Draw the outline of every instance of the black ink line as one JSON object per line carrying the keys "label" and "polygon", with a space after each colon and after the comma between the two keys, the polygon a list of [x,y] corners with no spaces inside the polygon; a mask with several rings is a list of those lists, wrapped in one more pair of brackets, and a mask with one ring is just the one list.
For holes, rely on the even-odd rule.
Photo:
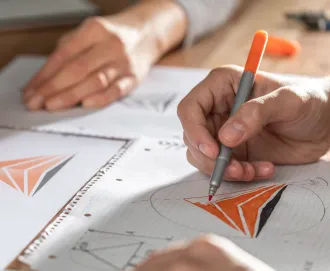
{"label": "black ink line", "polygon": [[319,179],[325,182],[327,186],[329,185],[328,181],[320,177],[316,177],[315,179]]}
{"label": "black ink line", "polygon": [[102,258],[98,256],[86,249],[87,250],[82,251],[90,255],[91,256],[95,259],[115,269],[116,270],[120,270],[122,269],[118,267],[110,262],[109,262]]}
{"label": "black ink line", "polygon": [[314,194],[319,200],[321,203],[323,208],[323,214],[319,221],[317,222],[313,225],[308,228],[307,228],[300,230],[287,233],[281,235],[284,236],[289,235],[309,230],[316,226],[323,221],[324,218],[326,213],[326,208],[324,203],[320,196],[317,194],[312,190],[303,186],[296,185],[292,184],[287,184],[289,185],[299,187],[307,190]]}
{"label": "black ink line", "polygon": [[141,243],[139,242],[135,243],[133,243],[122,245],[113,246],[105,247],[100,247],[92,249],[89,249],[89,251],[93,251],[106,250],[110,250],[120,248],[129,247],[133,246],[138,245]]}
{"label": "black ink line", "polygon": [[131,256],[127,261],[127,262],[124,267],[124,270],[127,266],[128,265],[129,265],[132,260],[133,259],[138,256],[137,255],[137,254],[139,250],[140,250],[144,243],[142,241],[139,246],[134,252]]}
{"label": "black ink line", "polygon": [[143,235],[127,234],[123,233],[109,232],[92,229],[89,229],[90,232],[93,232],[105,234],[118,236],[131,237],[142,238],[158,240],[166,240],[166,241],[170,238],[174,238],[172,237],[154,237]]}

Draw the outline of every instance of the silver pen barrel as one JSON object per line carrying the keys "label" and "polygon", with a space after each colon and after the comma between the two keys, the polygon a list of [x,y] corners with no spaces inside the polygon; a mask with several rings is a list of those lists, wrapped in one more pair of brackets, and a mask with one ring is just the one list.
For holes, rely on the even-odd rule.
{"label": "silver pen barrel", "polygon": [[[220,152],[219,156],[217,157],[215,166],[213,172],[211,176],[210,183],[209,195],[214,196],[220,185],[223,179],[226,167],[230,160],[232,152],[232,149],[224,145],[221,145]],[[237,92],[232,110],[230,116],[236,113],[240,106],[244,104],[250,97],[254,82],[255,78],[255,74],[246,70],[242,75],[239,87]]]}

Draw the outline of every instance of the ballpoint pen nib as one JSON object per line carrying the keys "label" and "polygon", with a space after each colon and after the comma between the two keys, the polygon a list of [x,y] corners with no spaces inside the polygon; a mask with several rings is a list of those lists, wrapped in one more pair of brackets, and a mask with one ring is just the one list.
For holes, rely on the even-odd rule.
{"label": "ballpoint pen nib", "polygon": [[211,201],[213,197],[212,195],[209,195],[208,200]]}

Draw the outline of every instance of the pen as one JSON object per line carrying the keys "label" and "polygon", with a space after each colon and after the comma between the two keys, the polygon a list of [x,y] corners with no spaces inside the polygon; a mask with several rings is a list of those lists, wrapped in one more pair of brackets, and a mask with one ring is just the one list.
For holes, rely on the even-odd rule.
{"label": "pen", "polygon": [[[234,102],[230,116],[232,116],[239,108],[243,104],[247,101],[251,93],[253,86],[256,74],[260,64],[267,43],[268,37],[267,32],[259,30],[255,33],[253,41],[250,50],[240,82]],[[220,149],[220,153],[216,160],[216,163],[210,180],[209,193],[209,201],[211,200],[220,186],[223,179],[224,174],[226,167],[230,160],[232,152],[232,149],[222,144]]]}

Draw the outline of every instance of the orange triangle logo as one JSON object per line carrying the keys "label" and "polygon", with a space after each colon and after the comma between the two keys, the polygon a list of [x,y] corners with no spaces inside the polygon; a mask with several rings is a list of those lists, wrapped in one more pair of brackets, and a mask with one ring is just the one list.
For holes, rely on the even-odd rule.
{"label": "orange triangle logo", "polygon": [[24,193],[25,195],[29,196],[33,195],[38,191],[61,169],[73,156],[57,155],[55,156],[40,156],[28,158],[5,161],[0,161],[0,180],[13,188]]}
{"label": "orange triangle logo", "polygon": [[259,187],[259,188],[241,193],[237,193],[232,196],[219,199],[216,198],[224,195],[217,195],[212,202],[208,202],[207,197],[199,198],[187,198],[184,200],[200,208],[216,217],[229,226],[234,229],[241,232],[245,235],[253,238],[257,237],[265,225],[276,205],[279,201],[281,196],[287,185],[283,184],[279,185],[274,185]]}

